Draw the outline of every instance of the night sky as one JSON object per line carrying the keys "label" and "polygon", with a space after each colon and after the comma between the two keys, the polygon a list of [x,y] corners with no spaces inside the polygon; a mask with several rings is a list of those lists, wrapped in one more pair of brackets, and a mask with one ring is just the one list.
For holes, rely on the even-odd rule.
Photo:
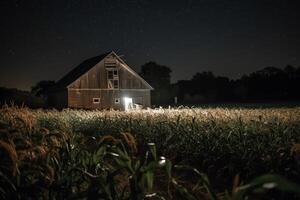
{"label": "night sky", "polygon": [[57,80],[85,59],[113,50],[118,54],[135,70],[139,71],[142,64],[149,61],[155,61],[164,65],[170,66],[173,71],[172,76],[172,82],[181,79],[189,79],[197,72],[209,70],[218,75],[223,75],[232,78],[237,78],[244,74],[269,66],[284,67],[288,64],[300,66],[300,8],[295,1],[285,0],[191,0],[187,1],[179,0],[165,1],[135,0],[13,0],[0,0],[0,85],[11,88],[28,89],[40,80]]}

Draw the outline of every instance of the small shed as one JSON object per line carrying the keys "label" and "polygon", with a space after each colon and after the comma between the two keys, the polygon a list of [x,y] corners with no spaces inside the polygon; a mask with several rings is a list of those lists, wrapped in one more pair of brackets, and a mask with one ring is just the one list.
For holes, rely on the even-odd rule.
{"label": "small shed", "polygon": [[49,96],[49,102],[53,107],[60,108],[68,107],[71,108],[96,109],[111,109],[126,110],[143,107],[151,107],[151,95],[150,91],[154,89],[138,74],[125,63],[116,53],[112,51],[86,60],[72,70],[57,82],[55,87]]}

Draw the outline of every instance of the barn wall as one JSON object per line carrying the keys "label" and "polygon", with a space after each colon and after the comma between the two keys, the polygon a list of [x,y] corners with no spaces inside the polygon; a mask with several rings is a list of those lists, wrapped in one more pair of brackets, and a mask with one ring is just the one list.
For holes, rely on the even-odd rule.
{"label": "barn wall", "polygon": [[106,57],[105,59],[100,62],[87,72],[71,84],[70,84],[68,88],[77,89],[108,89],[107,82],[107,71],[104,66],[108,63],[116,63],[116,68],[118,69],[119,73],[119,88],[122,89],[148,89],[147,87],[141,79],[136,77],[135,75],[126,69],[126,65],[120,62],[117,58],[113,57]]}
{"label": "barn wall", "polygon": [[137,77],[125,68],[121,66],[124,64],[120,63],[119,71],[120,77],[120,88],[123,89],[148,89],[146,85],[140,80],[142,79],[137,78]]}
{"label": "barn wall", "polygon": [[[68,96],[69,102],[68,106],[74,108],[100,109],[108,109],[112,108],[114,109],[123,110],[124,108],[124,97],[128,97],[133,98],[133,103],[141,104],[144,107],[149,107],[151,106],[150,97],[150,90],[79,90],[69,89],[68,92]],[[93,98],[100,98],[100,103],[98,104],[93,103]],[[120,98],[120,103],[115,103],[115,98]]]}
{"label": "barn wall", "polygon": [[124,97],[128,97],[133,98],[133,103],[135,103],[143,105],[143,107],[150,107],[151,105],[151,101],[150,90],[133,90],[129,89],[131,90],[122,90],[121,92],[121,96]]}
{"label": "barn wall", "polygon": [[[115,104],[114,102],[115,98],[119,98],[119,90],[68,90],[69,105],[67,106],[75,108],[100,109],[105,109],[110,108],[117,109],[121,109],[121,104]],[[93,98],[100,98],[100,102],[96,104],[94,103],[93,102]]]}
{"label": "barn wall", "polygon": [[107,87],[106,76],[106,72],[104,66],[104,61],[101,61],[90,70],[72,83],[68,88],[79,89],[100,89],[98,88],[106,89]]}
{"label": "barn wall", "polygon": [[[117,59],[114,55],[110,55],[104,59],[83,75],[71,84],[68,87],[68,107],[79,108],[96,109],[107,109],[111,108],[116,109],[124,109],[123,97],[129,97],[133,98],[133,102],[143,105],[145,107],[151,106],[150,97],[150,91],[147,85],[129,69],[127,65],[120,60]],[[119,89],[108,89],[107,78],[107,72],[106,68],[109,64],[111,67],[113,62],[118,70],[119,74]],[[93,98],[100,98],[100,103],[93,103]],[[115,103],[115,98],[120,98],[121,102],[119,104]]]}

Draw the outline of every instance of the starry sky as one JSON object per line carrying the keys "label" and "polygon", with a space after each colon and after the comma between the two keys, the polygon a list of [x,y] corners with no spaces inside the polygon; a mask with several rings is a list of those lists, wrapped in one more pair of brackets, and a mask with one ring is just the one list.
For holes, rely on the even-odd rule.
{"label": "starry sky", "polygon": [[217,75],[227,76],[231,78],[239,78],[242,74],[249,73],[267,66],[284,67],[288,64],[300,67],[300,7],[295,0],[170,0],[65,0],[0,0],[0,86],[29,90],[31,86],[41,80],[57,80],[85,59],[113,50],[122,57],[129,66],[139,72],[141,65],[149,61],[154,61],[172,68],[172,82],[183,79],[189,79],[197,72],[208,70],[212,71]]}

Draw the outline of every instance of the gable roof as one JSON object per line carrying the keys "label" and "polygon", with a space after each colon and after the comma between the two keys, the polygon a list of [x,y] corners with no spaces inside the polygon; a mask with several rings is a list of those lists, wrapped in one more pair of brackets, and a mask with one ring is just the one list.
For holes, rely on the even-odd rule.
{"label": "gable roof", "polygon": [[98,63],[111,53],[112,52],[106,52],[108,53],[101,54],[101,55],[90,58],[84,61],[68,73],[58,81],[57,80],[56,87],[57,87],[61,88],[66,87],[70,84],[76,80],[82,75],[88,71],[92,68]]}
{"label": "gable roof", "polygon": [[126,69],[142,81],[149,89],[153,90],[153,87],[146,82],[143,78],[128,66],[115,52],[111,51],[112,52],[107,52],[98,56],[93,57],[88,59],[84,61],[68,73],[58,81],[57,82],[55,88],[64,88],[66,87],[76,80],[81,76],[92,68],[110,54],[114,54],[121,62]]}
{"label": "gable roof", "polygon": [[137,73],[126,64],[114,51],[110,52],[115,55],[123,65],[121,65],[136,77],[142,81],[150,90],[151,90],[155,89],[148,83]]}

